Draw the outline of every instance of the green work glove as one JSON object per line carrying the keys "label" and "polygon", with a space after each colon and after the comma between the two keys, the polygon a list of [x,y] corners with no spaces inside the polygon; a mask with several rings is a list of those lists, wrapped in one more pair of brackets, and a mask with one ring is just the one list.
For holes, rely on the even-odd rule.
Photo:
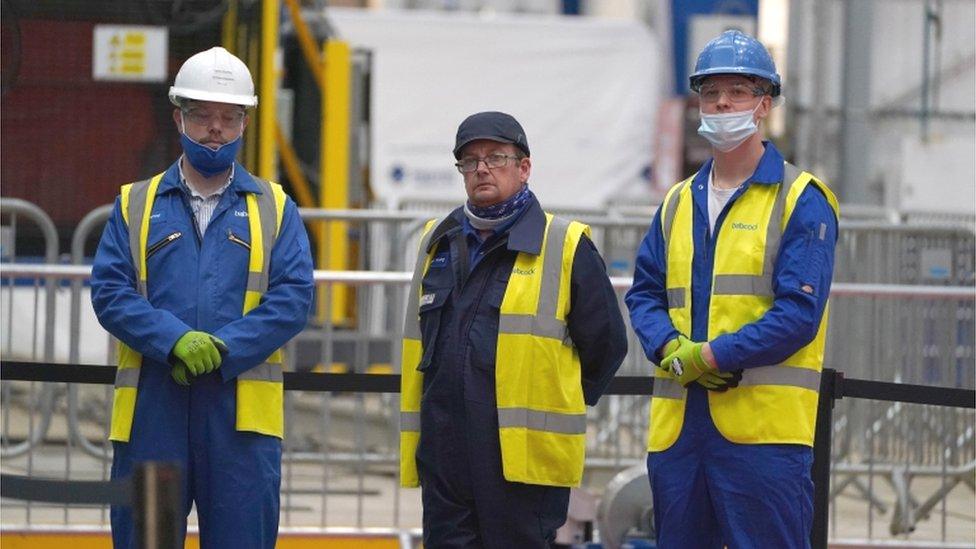
{"label": "green work glove", "polygon": [[226,345],[220,340],[202,331],[190,331],[178,339],[171,352],[172,357],[183,362],[192,376],[204,375],[220,367],[222,356],[218,346],[226,350]]}
{"label": "green work glove", "polygon": [[674,340],[665,346],[665,351],[669,350],[673,352],[667,353],[661,363],[663,369],[673,374],[682,385],[686,387],[700,378],[707,373],[720,374],[717,370],[707,364],[702,355],[702,349],[703,343],[696,343],[679,334],[676,350],[672,344]]}
{"label": "green work glove", "polygon": [[177,361],[173,366],[171,370],[171,378],[178,384],[184,386],[190,386],[190,381],[189,372],[187,366],[181,361]]}
{"label": "green work glove", "polygon": [[712,370],[705,373],[695,381],[707,389],[712,391],[723,392],[731,388],[737,387],[742,377],[742,371],[738,370],[731,372],[723,372],[716,370]]}
{"label": "green work glove", "polygon": [[664,363],[663,358],[675,352],[680,346],[679,339],[675,338],[667,342],[663,347],[661,351],[662,360],[660,364],[661,364],[662,368]]}

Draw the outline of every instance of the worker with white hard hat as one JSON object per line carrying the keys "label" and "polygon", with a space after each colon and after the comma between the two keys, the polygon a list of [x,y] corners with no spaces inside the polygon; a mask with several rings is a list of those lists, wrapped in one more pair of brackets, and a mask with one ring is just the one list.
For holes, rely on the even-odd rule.
{"label": "worker with white hard hat", "polygon": [[[100,323],[120,341],[110,435],[114,449],[112,479],[128,478],[139,461],[177,462],[182,471],[184,500],[183,536],[192,503],[197,506],[201,548],[273,548],[278,527],[283,418],[282,347],[305,326],[312,295],[312,266],[307,235],[294,203],[278,185],[252,176],[236,159],[248,121],[247,108],[258,105],[250,72],[242,61],[224,49],[216,47],[190,57],[181,67],[169,94],[184,154],[165,171],[152,178],[123,186],[98,247],[92,270],[92,303]],[[113,506],[111,518],[115,548],[140,547],[129,508]]]}
{"label": "worker with white hard hat", "polygon": [[839,212],[835,194],[819,179],[785,161],[772,143],[763,140],[758,129],[781,97],[781,79],[766,48],[751,36],[735,30],[725,32],[707,44],[699,56],[689,84],[699,97],[701,123],[698,132],[711,143],[712,155],[694,175],[670,188],[638,251],[633,284],[626,297],[632,325],[648,358],[655,363],[647,461],[659,548],[809,547],[813,513],[812,450],[827,323],[827,303],[831,282]]}

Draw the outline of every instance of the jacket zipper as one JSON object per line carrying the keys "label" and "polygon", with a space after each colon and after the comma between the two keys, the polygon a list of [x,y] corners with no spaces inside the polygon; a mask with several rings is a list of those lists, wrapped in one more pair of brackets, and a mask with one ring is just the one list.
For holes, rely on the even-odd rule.
{"label": "jacket zipper", "polygon": [[228,238],[230,241],[235,243],[243,247],[248,250],[252,249],[251,248],[250,244],[246,242],[238,237],[228,228],[227,232]]}
{"label": "jacket zipper", "polygon": [[182,232],[178,231],[165,237],[153,244],[147,249],[146,254],[147,259],[153,255],[162,248],[178,239],[182,236]]}

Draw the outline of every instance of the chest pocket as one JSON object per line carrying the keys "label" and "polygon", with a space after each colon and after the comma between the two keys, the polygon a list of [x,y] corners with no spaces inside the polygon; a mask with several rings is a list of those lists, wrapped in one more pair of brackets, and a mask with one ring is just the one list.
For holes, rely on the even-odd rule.
{"label": "chest pocket", "polygon": [[[178,224],[168,222],[150,223],[145,253],[147,269],[147,279],[151,279],[154,290],[168,287],[173,282],[170,277],[166,277],[164,270],[166,266],[186,260],[185,250],[180,250],[182,246],[188,243],[192,246],[194,236]],[[161,271],[164,275],[160,276]]]}
{"label": "chest pocket", "polygon": [[443,309],[449,298],[452,288],[428,288],[425,284],[420,300],[418,312],[419,314],[422,339],[423,354],[416,370],[423,372],[429,369],[435,350],[440,328]]}
{"label": "chest pocket", "polygon": [[497,268],[488,280],[484,292],[484,296],[472,321],[468,337],[470,348],[470,355],[469,362],[476,369],[493,372],[495,368],[500,310],[503,301],[511,271],[511,265],[506,263]]}

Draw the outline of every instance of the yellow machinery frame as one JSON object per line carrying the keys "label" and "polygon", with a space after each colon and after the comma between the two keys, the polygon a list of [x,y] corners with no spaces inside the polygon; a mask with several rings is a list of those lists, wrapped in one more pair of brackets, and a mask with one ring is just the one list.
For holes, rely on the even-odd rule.
{"label": "yellow machinery frame", "polygon": [[[256,147],[252,141],[245,152],[248,158],[257,157],[257,173],[261,178],[277,180],[276,159],[280,159],[282,168],[291,182],[295,200],[302,208],[349,209],[350,116],[352,55],[348,42],[327,39],[320,48],[302,16],[299,0],[284,0],[293,22],[301,51],[320,89],[321,102],[320,166],[319,173],[320,189],[317,201],[301,168],[294,148],[285,135],[277,118],[277,89],[280,79],[280,69],[276,66],[280,7],[280,0],[263,0],[261,10],[260,49],[255,40],[239,40],[238,0],[231,0],[224,21],[222,37],[224,47],[233,52],[240,44],[248,49],[246,58],[252,61],[259,57],[257,74],[260,100]],[[309,226],[317,237],[317,266],[329,270],[347,270],[349,266],[349,223],[340,221],[319,221]],[[347,285],[334,285],[326,296],[320,293],[317,314],[321,322],[329,316],[334,324],[348,324],[355,317],[350,308],[353,298],[353,289]]]}

